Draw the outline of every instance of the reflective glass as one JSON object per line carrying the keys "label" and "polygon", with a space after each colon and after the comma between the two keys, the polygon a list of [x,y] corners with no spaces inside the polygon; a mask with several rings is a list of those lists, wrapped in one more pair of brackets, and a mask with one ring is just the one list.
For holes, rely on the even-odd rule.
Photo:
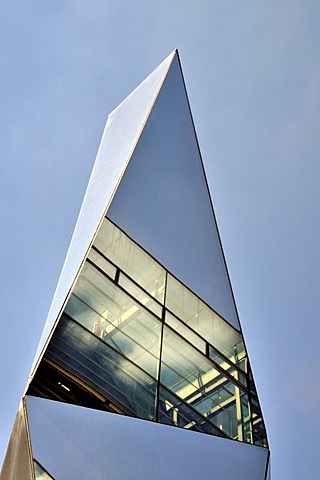
{"label": "reflective glass", "polygon": [[236,368],[235,369],[234,364],[232,364],[226,361],[227,360],[220,355],[210,344],[209,346],[209,358],[211,359],[222,368],[241,383],[247,388],[247,379],[245,374]]}
{"label": "reflective glass", "polygon": [[108,345],[78,324],[62,315],[53,337],[47,348],[46,357],[77,377],[111,402],[123,409],[127,414],[151,420],[155,419],[155,409],[157,382],[134,364]]}
{"label": "reflective glass", "polygon": [[197,335],[190,329],[187,327],[173,315],[166,310],[165,319],[166,324],[170,326],[173,330],[177,332],[185,338],[194,346],[199,349],[202,353],[206,354],[206,342]]}
{"label": "reflective glass", "polygon": [[118,280],[119,285],[125,289],[129,293],[141,303],[159,317],[162,318],[162,306],[145,292],[140,288],[125,275],[121,273],[119,276],[119,282]]}
{"label": "reflective glass", "polygon": [[266,430],[264,424],[260,407],[258,400],[258,398],[251,394],[252,421],[253,425],[253,443],[257,445],[263,446],[267,446]]}
{"label": "reflective glass", "polygon": [[157,378],[160,346],[161,322],[116,286],[93,266],[87,263],[80,276],[65,310],[69,315],[122,354],[127,357],[153,376]]}
{"label": "reflective glass", "polygon": [[243,434],[241,404],[241,396],[245,394],[230,380],[218,370],[214,366],[212,362],[177,335],[169,328],[165,326],[164,331],[160,382],[173,392],[177,396],[192,407],[218,427],[222,431],[232,438],[242,440]]}
{"label": "reflective glass", "polygon": [[38,463],[34,460],[35,479],[38,480],[54,480]]}
{"label": "reflective glass", "polygon": [[116,267],[114,266],[98,252],[92,248],[91,249],[89,253],[88,258],[90,260],[96,265],[105,273],[114,280],[116,275]]}
{"label": "reflective glass", "polygon": [[253,443],[253,436],[251,416],[251,406],[248,395],[246,394],[242,394],[241,397],[241,412],[243,424],[243,441],[249,443]]}
{"label": "reflective glass", "polygon": [[140,285],[153,297],[163,304],[165,284],[165,270],[141,248],[132,241],[108,220],[105,218],[94,243],[94,244],[102,253]]}
{"label": "reflective glass", "polygon": [[158,419],[159,422],[180,427],[191,430],[198,431],[218,436],[224,436],[222,432],[215,427],[207,420],[170,391],[160,386],[159,394]]}
{"label": "reflective glass", "polygon": [[257,445],[268,446],[265,426],[263,420],[262,414],[260,406],[258,399],[257,393],[253,378],[252,372],[249,366],[248,378],[249,376],[249,386],[251,394],[251,409],[252,413],[253,433],[253,443]]}
{"label": "reflective glass", "polygon": [[210,345],[209,346],[209,358],[211,359],[220,366],[224,369],[227,370],[231,368],[231,364],[228,362],[226,360],[219,352]]}
{"label": "reflective glass", "polygon": [[250,391],[253,395],[257,396],[257,393],[253,378],[252,372],[250,366],[249,368],[248,375],[249,381],[249,385]]}
{"label": "reflective glass", "polygon": [[187,288],[172,276],[168,275],[167,283],[166,306],[173,313],[180,318],[229,359],[234,363],[240,366],[241,361],[245,355],[244,345],[242,339],[241,334],[234,329]]}

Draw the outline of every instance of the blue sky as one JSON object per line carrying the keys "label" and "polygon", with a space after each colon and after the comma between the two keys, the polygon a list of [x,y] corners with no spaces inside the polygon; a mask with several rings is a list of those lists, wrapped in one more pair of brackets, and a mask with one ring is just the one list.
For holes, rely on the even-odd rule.
{"label": "blue sky", "polygon": [[20,398],[23,391],[77,217],[108,113],[175,48],[179,48],[190,101],[233,287],[268,431],[272,455],[272,480],[319,480],[320,378],[319,319],[320,255],[319,177],[320,125],[320,5],[319,1],[272,0],[268,2],[224,0],[118,1],[63,1],[8,2],[2,9],[0,34],[1,104],[0,130],[2,151],[0,185],[2,293],[2,318],[0,324],[0,458],[4,454]]}

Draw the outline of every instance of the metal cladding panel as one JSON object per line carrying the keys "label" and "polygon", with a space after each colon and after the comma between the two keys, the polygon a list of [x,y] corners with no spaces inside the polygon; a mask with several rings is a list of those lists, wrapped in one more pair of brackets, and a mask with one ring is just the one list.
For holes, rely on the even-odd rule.
{"label": "metal cladding panel", "polygon": [[269,459],[267,473],[266,480],[271,480],[271,461],[269,456]]}
{"label": "metal cladding panel", "polygon": [[209,478],[213,480],[264,480],[268,453],[267,449],[229,440],[137,419],[33,397],[27,397],[27,407],[31,439],[34,456],[55,479],[64,480],[72,478],[79,480],[95,479],[126,480],[193,480],[195,478]]}
{"label": "metal cladding panel", "polygon": [[147,78],[109,115],[98,152],[71,242],[40,341],[34,361],[33,368],[55,322],[94,235],[105,212],[132,152],[164,79],[176,52],[172,52],[151,75]]}
{"label": "metal cladding panel", "polygon": [[172,273],[236,328],[240,328],[210,198],[179,62],[178,55],[173,61],[151,113],[106,215],[126,233],[150,253]]}
{"label": "metal cladding panel", "polygon": [[29,447],[29,443],[26,423],[25,414],[22,402],[21,402],[19,410],[17,414],[15,422],[5,457],[0,475],[0,480],[33,480],[33,474],[31,452]]}

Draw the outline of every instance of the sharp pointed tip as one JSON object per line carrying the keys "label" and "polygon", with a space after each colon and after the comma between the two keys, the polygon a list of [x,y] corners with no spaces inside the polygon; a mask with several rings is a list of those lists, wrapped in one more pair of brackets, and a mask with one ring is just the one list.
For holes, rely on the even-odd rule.
{"label": "sharp pointed tip", "polygon": [[177,47],[174,51],[174,55],[176,56],[180,63],[180,57],[178,48]]}

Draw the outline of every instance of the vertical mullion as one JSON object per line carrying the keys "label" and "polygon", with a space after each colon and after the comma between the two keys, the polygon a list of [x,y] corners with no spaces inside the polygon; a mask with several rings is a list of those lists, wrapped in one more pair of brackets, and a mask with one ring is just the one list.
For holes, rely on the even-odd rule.
{"label": "vertical mullion", "polygon": [[161,331],[160,344],[159,363],[157,379],[156,408],[156,412],[155,421],[159,423],[159,413],[160,393],[160,386],[161,364],[162,360],[163,338],[164,330],[165,318],[165,314],[166,310],[165,305],[166,305],[167,285],[168,273],[166,270],[165,275],[165,285],[164,298],[162,312],[162,322]]}

